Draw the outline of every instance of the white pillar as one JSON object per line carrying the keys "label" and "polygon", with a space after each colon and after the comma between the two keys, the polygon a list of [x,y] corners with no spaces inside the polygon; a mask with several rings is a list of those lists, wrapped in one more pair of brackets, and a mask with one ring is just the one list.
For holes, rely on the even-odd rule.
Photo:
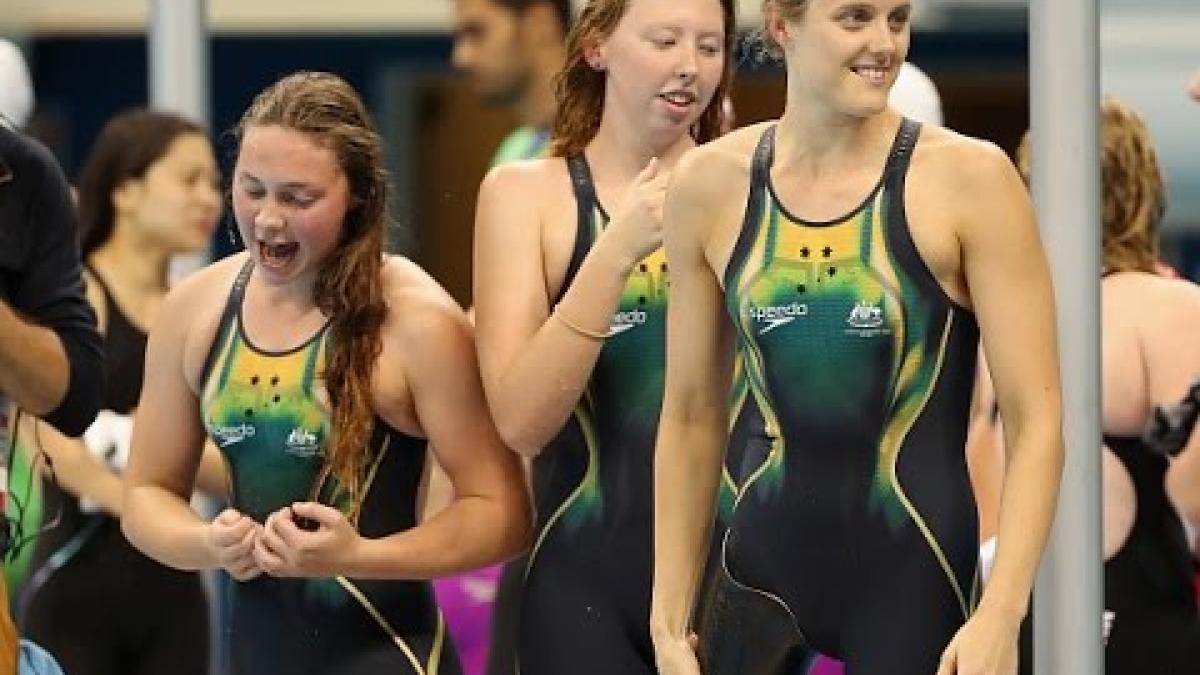
{"label": "white pillar", "polygon": [[[148,59],[150,79],[150,106],[156,109],[173,111],[197,122],[206,128],[210,127],[209,69],[208,32],[205,0],[151,0],[148,33]],[[206,264],[210,258],[208,250],[194,255],[175,256],[171,264],[171,278],[173,282]]]}
{"label": "white pillar", "polygon": [[1097,675],[1103,673],[1102,623],[1103,599],[1100,475],[1100,313],[1099,112],[1098,0],[1030,0],[1030,45],[1031,127],[1033,135],[1033,195],[1054,279],[1064,394],[1066,462],[1058,510],[1050,545],[1038,574],[1034,603],[1035,675]]}
{"label": "white pillar", "polygon": [[175,111],[207,126],[210,120],[208,35],[205,0],[152,0],[148,37],[151,105],[156,108]]}

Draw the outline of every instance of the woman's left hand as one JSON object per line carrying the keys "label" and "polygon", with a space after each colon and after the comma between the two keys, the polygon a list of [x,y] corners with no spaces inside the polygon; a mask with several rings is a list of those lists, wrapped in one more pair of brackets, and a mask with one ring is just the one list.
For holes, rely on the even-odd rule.
{"label": "woman's left hand", "polygon": [[960,628],[942,655],[937,675],[1016,675],[1018,663],[1018,639],[1021,620],[1014,621],[1012,617],[980,609]]}
{"label": "woman's left hand", "polygon": [[268,517],[254,549],[254,557],[260,567],[272,577],[326,577],[345,574],[357,548],[363,540],[341,511],[321,504],[304,502],[279,510]]}

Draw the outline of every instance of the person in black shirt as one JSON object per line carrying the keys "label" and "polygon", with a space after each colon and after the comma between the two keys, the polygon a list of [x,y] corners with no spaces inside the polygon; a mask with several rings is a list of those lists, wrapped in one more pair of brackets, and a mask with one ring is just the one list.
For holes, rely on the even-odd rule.
{"label": "person in black shirt", "polygon": [[[49,152],[41,145],[17,132],[8,119],[0,115],[0,421],[0,467],[7,467],[13,409],[39,416],[64,433],[78,437],[95,418],[101,394],[102,356],[95,316],[83,294],[75,214],[67,181]],[[7,612],[7,589],[0,578],[0,671],[13,672],[17,656],[17,633]],[[1,548],[7,558],[13,542],[5,520]],[[7,492],[7,472],[0,492]]]}
{"label": "person in black shirt", "polygon": [[39,416],[66,434],[78,437],[95,417],[101,394],[101,346],[94,313],[85,297],[81,279],[79,247],[76,237],[76,218],[67,181],[47,149],[16,131],[5,121],[0,123],[0,393],[31,414]]}

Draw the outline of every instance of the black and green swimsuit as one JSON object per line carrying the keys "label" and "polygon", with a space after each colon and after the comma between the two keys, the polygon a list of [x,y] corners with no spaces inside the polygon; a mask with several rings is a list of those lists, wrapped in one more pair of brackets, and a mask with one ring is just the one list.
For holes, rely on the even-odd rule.
{"label": "black and green swimsuit", "polygon": [[903,200],[905,177],[921,126],[908,120],[901,125],[879,184],[856,210],[829,222],[808,222],[787,212],[770,181],[775,129],[766,131],[754,158],[750,196],[743,228],[725,275],[726,306],[736,327],[749,391],[761,416],[759,433],[769,441],[764,461],[747,476],[737,498],[704,654],[709,675],[776,675],[801,652],[818,651],[844,660],[850,673],[927,674],[935,672],[942,649],[973,610],[978,588],[976,511],[963,452],[979,336],[974,316],[947,296],[918,253],[907,224]]}
{"label": "black and green swimsuit", "polygon": [[[521,675],[631,675],[655,673],[648,627],[652,577],[653,453],[664,388],[668,266],[661,248],[643,259],[629,275],[589,383],[565,428],[535,460],[532,477],[539,523],[526,570],[518,643],[518,664]],[[581,156],[567,160],[577,204],[577,233],[572,257],[559,296],[565,292],[609,219],[598,200],[586,160]]]}
{"label": "black and green swimsuit", "polygon": [[[243,331],[242,313],[245,288],[254,270],[248,261],[235,282],[215,340],[203,369],[201,408],[205,428],[225,459],[231,477],[233,507],[261,524],[272,513],[297,501],[318,501],[345,511],[364,537],[379,538],[416,526],[416,497],[424,470],[425,442],[392,429],[376,417],[364,500],[356,513],[327,470],[324,456],[331,424],[321,385],[327,339],[327,326],[296,349],[272,353],[255,347]],[[346,578],[282,579],[264,576],[233,586],[231,645],[234,674],[357,674],[458,675],[459,667],[427,582],[359,580]]]}

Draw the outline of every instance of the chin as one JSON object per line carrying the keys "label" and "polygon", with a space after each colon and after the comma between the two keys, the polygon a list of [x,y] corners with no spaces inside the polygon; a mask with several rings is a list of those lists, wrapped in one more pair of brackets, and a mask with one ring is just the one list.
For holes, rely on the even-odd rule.
{"label": "chin", "polygon": [[867,98],[859,98],[856,100],[847,102],[842,108],[843,113],[850,116],[862,118],[868,118],[885,112],[888,108],[888,102],[886,96],[877,98],[873,97]]}

